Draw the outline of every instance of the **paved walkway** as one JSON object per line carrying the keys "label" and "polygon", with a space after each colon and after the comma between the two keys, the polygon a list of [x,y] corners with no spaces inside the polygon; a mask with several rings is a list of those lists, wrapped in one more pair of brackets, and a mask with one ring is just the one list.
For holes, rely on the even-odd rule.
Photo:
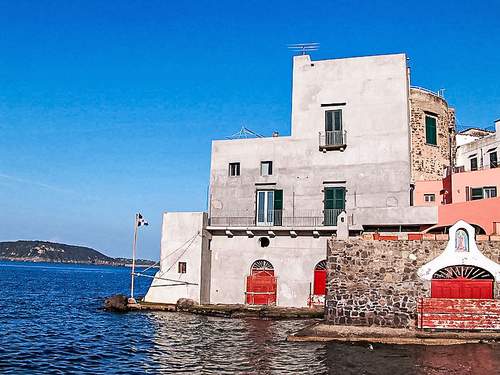
{"label": "paved walkway", "polygon": [[322,323],[317,323],[303,329],[288,337],[287,341],[308,341],[325,342],[330,341],[396,344],[447,345],[488,342],[500,342],[500,332],[435,332],[419,331],[411,329],[382,327],[377,326],[367,327],[334,325]]}

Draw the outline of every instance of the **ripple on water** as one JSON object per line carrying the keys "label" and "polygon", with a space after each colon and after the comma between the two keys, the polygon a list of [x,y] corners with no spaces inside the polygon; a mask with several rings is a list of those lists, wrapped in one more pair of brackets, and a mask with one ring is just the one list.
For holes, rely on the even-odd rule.
{"label": "ripple on water", "polygon": [[[107,313],[99,309],[105,296],[121,292],[126,294],[129,283],[129,270],[124,268],[106,267],[39,265],[0,263],[0,330],[0,373],[53,374],[83,373],[92,374],[150,374],[177,373],[224,374],[242,373],[249,374],[423,374],[496,374],[500,365],[498,346],[484,345],[470,345],[458,347],[403,347],[375,345],[375,350],[370,350],[366,345],[291,343],[284,341],[287,335],[308,323],[301,321],[270,321],[215,318],[176,313],[158,312],[118,314]],[[138,292],[143,295],[148,286],[143,280],[138,280]]]}

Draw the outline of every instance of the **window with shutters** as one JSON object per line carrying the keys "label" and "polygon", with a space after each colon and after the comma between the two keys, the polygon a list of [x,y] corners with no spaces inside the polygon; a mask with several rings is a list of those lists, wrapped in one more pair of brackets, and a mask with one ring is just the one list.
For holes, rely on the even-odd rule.
{"label": "window with shutters", "polygon": [[425,116],[426,138],[426,144],[433,145],[437,145],[437,118],[433,116],[427,115]]}
{"label": "window with shutters", "polygon": [[341,108],[336,110],[331,110],[325,111],[325,131],[327,132],[342,131],[342,112]]}

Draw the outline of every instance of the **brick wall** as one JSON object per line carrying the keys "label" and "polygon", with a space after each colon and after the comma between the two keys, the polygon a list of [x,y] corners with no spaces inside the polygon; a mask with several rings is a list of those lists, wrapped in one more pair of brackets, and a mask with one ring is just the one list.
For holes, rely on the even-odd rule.
{"label": "brick wall", "polygon": [[[410,328],[415,326],[418,297],[430,297],[430,283],[420,280],[417,275],[418,268],[440,255],[447,245],[447,239],[435,240],[430,234],[425,240],[381,240],[362,238],[354,238],[344,241],[333,239],[328,241],[327,275],[327,289],[325,319],[331,324],[368,326],[373,325]],[[500,263],[500,241],[478,241],[477,245],[484,255],[495,261]],[[495,286],[496,298],[500,298],[498,282]]]}
{"label": "brick wall", "polygon": [[[411,175],[413,181],[432,180],[440,180],[443,176],[443,170],[445,166],[450,166],[450,146],[452,151],[451,160],[455,159],[455,114],[454,109],[450,108],[444,99],[423,90],[412,88],[410,92],[410,117],[411,139]],[[426,144],[425,125],[425,117],[426,113],[432,114],[437,117],[437,146]]]}

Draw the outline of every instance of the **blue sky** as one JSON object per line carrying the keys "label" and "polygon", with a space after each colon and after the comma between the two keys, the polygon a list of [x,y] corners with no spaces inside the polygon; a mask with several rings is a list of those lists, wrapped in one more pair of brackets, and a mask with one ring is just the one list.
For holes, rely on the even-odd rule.
{"label": "blue sky", "polygon": [[134,213],[139,209],[152,224],[141,232],[139,255],[151,259],[159,258],[161,212],[172,210],[203,210],[206,206],[211,141],[233,134],[243,125],[267,136],[276,130],[289,135],[291,91],[291,54],[286,44],[313,41],[322,43],[320,50],[312,54],[313,59],[405,52],[409,55],[412,69],[412,84],[435,90],[445,88],[447,101],[456,108],[458,123],[465,126],[491,126],[500,115],[500,3],[496,1],[247,1],[8,1],[0,0],[0,194],[0,240],[39,239],[91,246],[113,256],[130,256]]}

